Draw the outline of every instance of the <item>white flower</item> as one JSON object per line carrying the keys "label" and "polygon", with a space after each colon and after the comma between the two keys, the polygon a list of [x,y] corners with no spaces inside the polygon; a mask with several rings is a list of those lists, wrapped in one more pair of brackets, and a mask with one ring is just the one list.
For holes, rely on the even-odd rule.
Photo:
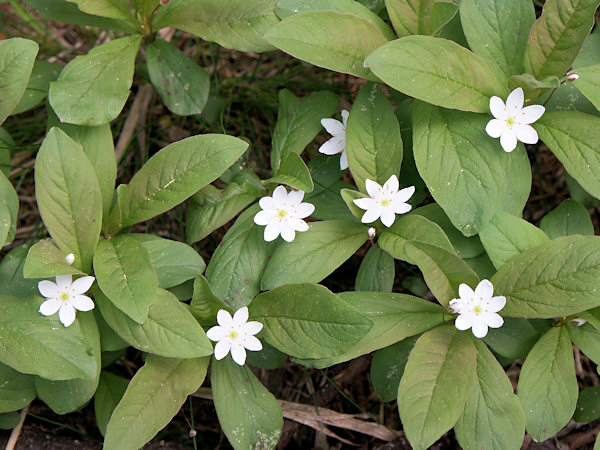
{"label": "white flower", "polygon": [[512,91],[507,98],[506,106],[500,97],[494,96],[490,98],[490,110],[495,119],[490,120],[485,128],[488,135],[494,138],[500,138],[500,142],[503,148],[507,152],[511,152],[517,147],[517,140],[529,144],[535,144],[538,140],[538,136],[535,130],[530,124],[536,121],[542,116],[545,111],[544,105],[533,105],[523,108],[524,100],[524,94],[522,88],[519,87]]}
{"label": "white flower", "polygon": [[342,122],[329,118],[325,118],[321,120],[321,123],[328,133],[334,136],[326,142],[319,148],[319,152],[328,155],[333,155],[341,153],[340,164],[340,169],[344,170],[348,168],[348,162],[346,150],[346,124],[349,114],[348,110],[342,110],[341,112]]}
{"label": "white flower", "polygon": [[71,265],[74,263],[75,259],[75,257],[73,253],[70,253],[65,256],[65,260],[67,264]]}
{"label": "white flower", "polygon": [[460,284],[458,292],[460,298],[451,300],[449,304],[451,311],[459,314],[455,322],[456,329],[465,330],[471,328],[474,335],[479,338],[485,337],[488,331],[488,327],[495,328],[500,328],[503,324],[503,318],[497,312],[501,310],[506,304],[506,300],[504,296],[497,296],[493,297],[493,286],[491,282],[484,279],[477,286],[474,291],[466,284]]}
{"label": "white flower", "polygon": [[266,225],[264,232],[264,237],[265,241],[270,242],[277,238],[280,234],[285,241],[290,242],[294,240],[295,236],[295,231],[307,231],[309,227],[303,219],[314,213],[315,206],[309,203],[301,203],[305,192],[297,190],[292,190],[289,194],[284,186],[278,186],[274,191],[272,197],[263,197],[259,200],[259,204],[262,209],[254,217],[254,222],[259,225]]}
{"label": "white flower", "polygon": [[572,319],[571,320],[570,322],[572,326],[574,326],[579,327],[585,325],[583,324],[587,323],[587,320],[577,317],[576,317]]}
{"label": "white flower", "polygon": [[263,327],[262,323],[255,321],[248,322],[249,313],[247,307],[242,307],[236,311],[232,319],[229,312],[222,309],[217,312],[217,321],[219,325],[209,329],[206,334],[209,339],[217,342],[214,349],[214,355],[217,360],[222,360],[230,351],[234,361],[241,366],[244,365],[246,357],[246,349],[253,351],[258,351],[262,349],[262,344],[254,335],[258,333]]}
{"label": "white flower", "polygon": [[396,176],[392,175],[386,182],[383,187],[374,181],[366,178],[365,186],[370,198],[363,198],[352,200],[360,208],[366,210],[361,219],[361,223],[370,223],[375,221],[380,218],[382,223],[389,228],[394,223],[396,214],[402,214],[410,211],[411,205],[404,203],[415,193],[415,187],[413,186],[398,191],[399,183]]}
{"label": "white flower", "polygon": [[76,310],[83,311],[91,311],[94,307],[94,303],[90,298],[82,294],[86,293],[93,283],[95,278],[91,276],[86,276],[79,278],[72,282],[72,275],[56,276],[56,283],[47,280],[39,281],[38,286],[39,292],[48,299],[40,305],[39,312],[45,316],[49,316],[58,312],[60,322],[66,327],[70,326],[74,322],[76,315]]}

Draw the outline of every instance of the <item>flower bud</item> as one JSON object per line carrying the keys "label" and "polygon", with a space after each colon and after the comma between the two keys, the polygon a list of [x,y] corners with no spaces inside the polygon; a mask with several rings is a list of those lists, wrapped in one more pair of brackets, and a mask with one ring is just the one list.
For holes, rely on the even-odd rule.
{"label": "flower bud", "polygon": [[66,260],[67,264],[72,265],[74,263],[75,259],[75,258],[74,254],[70,253],[65,256],[65,262]]}
{"label": "flower bud", "polygon": [[583,325],[588,322],[587,321],[587,320],[578,317],[571,319],[571,321],[570,322],[572,326],[574,326],[578,327]]}
{"label": "flower bud", "polygon": [[370,239],[374,239],[376,235],[376,229],[374,227],[370,227],[367,231],[367,235],[369,238]]}
{"label": "flower bud", "polygon": [[169,3],[169,0],[161,0],[160,2],[163,6]]}
{"label": "flower bud", "polygon": [[575,81],[579,78],[579,74],[575,72],[574,72],[567,74],[567,80],[571,82]]}

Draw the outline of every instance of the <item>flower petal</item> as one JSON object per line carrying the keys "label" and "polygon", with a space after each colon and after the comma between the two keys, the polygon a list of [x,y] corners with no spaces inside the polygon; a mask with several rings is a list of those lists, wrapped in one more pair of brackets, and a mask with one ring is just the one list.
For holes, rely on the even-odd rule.
{"label": "flower petal", "polygon": [[85,312],[94,309],[94,302],[89,297],[82,295],[76,295],[71,298],[70,302],[73,307],[77,310]]}
{"label": "flower petal", "polygon": [[520,123],[525,124],[530,124],[536,121],[543,115],[545,111],[545,107],[541,105],[531,105],[522,109],[520,117],[517,118]]}
{"label": "flower petal", "polygon": [[480,338],[482,338],[486,336],[488,331],[488,325],[481,319],[479,319],[474,321],[472,327],[472,331],[475,337]]}
{"label": "flower petal", "polygon": [[413,208],[410,204],[402,202],[395,202],[393,203],[392,204],[392,208],[395,214],[403,214],[408,212]]}
{"label": "flower petal", "polygon": [[280,232],[280,226],[278,222],[272,222],[266,225],[264,232],[264,239],[266,242],[270,242],[274,240],[279,236]]}
{"label": "flower petal", "polygon": [[244,348],[241,344],[237,342],[233,342],[231,346],[231,354],[233,359],[238,365],[243,366],[245,363],[246,356],[246,352]]}
{"label": "flower petal", "polygon": [[503,296],[496,296],[491,298],[487,306],[488,311],[496,313],[497,312],[504,308],[504,307],[506,303],[506,298]]}
{"label": "flower petal", "polygon": [[314,212],[315,208],[314,204],[303,202],[305,203],[300,203],[296,208],[296,215],[295,213],[296,218],[303,219],[309,216]]}
{"label": "flower petal", "polygon": [[415,191],[415,186],[412,186],[405,188],[396,193],[393,197],[394,202],[398,201],[405,202],[411,198]]}
{"label": "flower petal", "polygon": [[69,303],[63,302],[58,312],[58,316],[61,323],[66,327],[70,326],[74,321],[76,316],[76,312],[74,307]]}
{"label": "flower petal", "polygon": [[375,199],[365,197],[364,198],[354,199],[353,202],[357,206],[362,209],[367,210],[380,207],[379,206]]}
{"label": "flower petal", "polygon": [[226,335],[226,329],[220,326],[212,326],[206,333],[206,335],[210,340],[215,341],[220,341],[224,339]]}
{"label": "flower petal", "polygon": [[469,314],[461,314],[456,318],[455,323],[455,327],[459,330],[463,331],[469,329],[472,325],[473,319],[473,315]]}
{"label": "flower petal", "polygon": [[43,280],[38,283],[38,290],[44,297],[49,298],[56,298],[60,296],[60,292],[56,283],[47,280]]}
{"label": "flower petal", "polygon": [[510,93],[507,99],[506,104],[506,111],[508,116],[514,115],[516,112],[520,112],[523,106],[524,102],[524,93],[522,88],[518,87]]}
{"label": "flower petal", "polygon": [[491,299],[493,294],[493,285],[489,280],[485,279],[480,281],[476,288],[474,293],[476,298],[480,298],[484,301]]}
{"label": "flower petal", "polygon": [[399,183],[397,178],[396,175],[392,175],[385,183],[383,186],[383,190],[389,194],[393,194],[397,193],[399,187]]}
{"label": "flower petal", "polygon": [[266,225],[273,220],[273,213],[270,211],[260,210],[262,211],[257,212],[253,219],[255,224],[263,226]]}
{"label": "flower petal", "polygon": [[296,218],[295,218],[288,220],[288,223],[293,230],[303,232],[308,231],[309,227],[307,223],[304,220]]}
{"label": "flower petal", "polygon": [[488,326],[492,328],[500,328],[503,324],[503,319],[499,314],[495,313],[488,313],[482,315],[483,319],[487,325]]}
{"label": "flower petal", "polygon": [[282,239],[283,239],[288,242],[292,242],[295,238],[295,233],[294,229],[290,226],[290,224],[286,222],[281,224],[280,229]]}
{"label": "flower petal", "polygon": [[365,187],[367,192],[369,196],[377,200],[381,199],[383,194],[383,190],[381,186],[373,180],[367,179],[365,181]]}
{"label": "flower petal", "polygon": [[518,140],[527,144],[534,144],[538,142],[538,135],[536,131],[532,126],[528,125],[518,125],[514,127],[515,133]]}
{"label": "flower petal", "polygon": [[287,198],[287,202],[292,205],[299,205],[302,201],[303,198],[305,194],[304,191],[298,190],[293,190],[288,194]]}
{"label": "flower petal", "polygon": [[[330,118],[325,118],[320,120],[323,127],[327,130],[327,132],[333,136],[336,136],[341,134],[345,134],[346,129],[344,124],[336,119]],[[343,114],[342,117],[343,119]]]}
{"label": "flower petal", "polygon": [[254,335],[261,331],[263,327],[263,323],[256,321],[248,321],[244,326],[244,331],[248,336]]}
{"label": "flower petal", "polygon": [[233,318],[233,322],[234,326],[236,325],[240,326],[245,324],[248,320],[249,314],[248,308],[245,306],[243,307],[238,309],[234,314]]}
{"label": "flower petal", "polygon": [[512,133],[505,133],[500,137],[500,141],[501,145],[506,152],[511,152],[516,148],[517,144],[517,137]]}
{"label": "flower petal", "polygon": [[382,212],[381,213],[381,222],[387,227],[388,227],[392,226],[395,220],[395,215],[394,211],[390,208],[383,208]]}
{"label": "flower petal", "polygon": [[71,284],[72,280],[72,276],[70,275],[64,275],[62,276],[57,276],[56,279],[56,283],[58,290],[62,292],[68,290]]}
{"label": "flower petal", "polygon": [[349,168],[347,153],[344,145],[344,149],[341,154],[340,161],[340,168],[341,170],[345,170]]}
{"label": "flower petal", "polygon": [[275,208],[279,208],[285,202],[287,202],[287,191],[285,187],[281,185],[278,185],[274,190],[272,195],[273,201],[274,199]]}
{"label": "flower petal", "polygon": [[221,309],[217,312],[217,321],[220,326],[225,328],[229,328],[233,325],[233,320],[230,314],[227,310]]}
{"label": "flower petal", "polygon": [[253,351],[258,351],[262,350],[263,347],[261,341],[257,338],[253,336],[247,336],[244,342],[243,341],[243,346],[247,349]]}
{"label": "flower petal", "polygon": [[345,129],[347,121],[349,116],[349,112],[346,110],[342,110],[341,113],[342,121]]}
{"label": "flower petal", "polygon": [[45,316],[49,316],[55,314],[61,307],[63,302],[59,300],[54,298],[50,298],[41,304],[39,310],[40,313]]}
{"label": "flower petal", "polygon": [[371,223],[375,221],[380,218],[382,212],[382,208],[378,207],[374,208],[371,208],[366,211],[363,215],[361,219],[362,224],[363,223]]}
{"label": "flower petal", "polygon": [[221,340],[215,345],[214,352],[215,359],[220,360],[224,358],[229,352],[231,348],[231,341],[228,339],[224,339],[222,340]]}
{"label": "flower petal", "polygon": [[493,95],[490,99],[490,111],[493,116],[497,119],[506,120],[508,116],[506,112],[505,104],[501,98]]}
{"label": "flower petal", "polygon": [[95,278],[91,276],[85,276],[75,280],[71,285],[68,291],[70,295],[78,295],[86,293],[90,288],[95,280]]}
{"label": "flower petal", "polygon": [[475,293],[467,284],[463,283],[459,285],[458,293],[460,298],[465,301],[470,301],[475,295]]}
{"label": "flower petal", "polygon": [[262,209],[267,211],[276,209],[276,206],[274,201],[272,197],[268,196],[264,196],[266,197],[262,197],[259,201],[259,205]]}
{"label": "flower petal", "polygon": [[507,130],[507,125],[505,121],[497,119],[491,119],[488,123],[485,129],[486,133],[493,138],[498,138],[502,136]]}
{"label": "flower petal", "polygon": [[321,146],[318,151],[323,154],[330,155],[334,155],[344,151],[345,147],[345,138],[342,136],[335,136],[323,144]]}

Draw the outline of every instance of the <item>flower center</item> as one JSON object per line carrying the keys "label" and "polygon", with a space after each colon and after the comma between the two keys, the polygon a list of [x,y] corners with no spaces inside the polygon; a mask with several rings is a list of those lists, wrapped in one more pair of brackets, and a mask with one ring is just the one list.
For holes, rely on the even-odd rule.
{"label": "flower center", "polygon": [[64,302],[68,301],[70,298],[69,294],[66,292],[62,292],[64,293],[60,294],[60,300],[62,300]]}
{"label": "flower center", "polygon": [[483,309],[481,305],[476,305],[473,309],[473,313],[478,316],[483,312]]}
{"label": "flower center", "polygon": [[279,219],[284,219],[288,214],[287,210],[281,209],[277,211],[277,215]]}
{"label": "flower center", "polygon": [[506,121],[507,125],[510,127],[514,126],[516,123],[516,121],[514,117],[508,117],[508,119]]}
{"label": "flower center", "polygon": [[383,207],[389,207],[391,202],[390,200],[386,199],[385,199],[381,201],[380,204]]}
{"label": "flower center", "polygon": [[232,339],[236,339],[239,335],[239,333],[237,331],[233,330],[231,332],[230,330],[229,337]]}

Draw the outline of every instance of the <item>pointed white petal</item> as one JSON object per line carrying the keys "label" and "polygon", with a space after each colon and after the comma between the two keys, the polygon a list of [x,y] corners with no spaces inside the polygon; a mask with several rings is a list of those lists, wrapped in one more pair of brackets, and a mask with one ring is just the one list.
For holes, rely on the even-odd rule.
{"label": "pointed white petal", "polygon": [[482,315],[484,321],[487,325],[488,326],[492,328],[500,328],[503,324],[503,318],[499,315],[496,313],[488,313]]}
{"label": "pointed white petal", "polygon": [[340,161],[340,168],[341,170],[345,170],[349,167],[347,155],[345,148],[344,149],[341,154]]}
{"label": "pointed white petal", "polygon": [[73,307],[77,310],[85,312],[94,309],[94,302],[89,297],[82,295],[76,295],[71,298],[70,302]]}
{"label": "pointed white petal", "polygon": [[215,341],[220,341],[224,339],[226,335],[226,329],[220,326],[212,326],[206,333],[206,335],[210,340]]}
{"label": "pointed white petal", "polygon": [[474,298],[475,294],[473,290],[466,284],[463,283],[459,285],[459,287],[458,292],[461,299],[469,301],[473,296]]}
{"label": "pointed white petal", "polygon": [[392,205],[392,210],[397,214],[404,214],[408,212],[413,208],[410,204],[401,202],[393,202]]}
{"label": "pointed white petal", "polygon": [[217,321],[220,326],[227,329],[231,327],[233,322],[233,320],[230,314],[227,310],[221,309],[217,312]]}
{"label": "pointed white petal", "polygon": [[244,348],[241,344],[237,342],[233,342],[231,348],[231,354],[233,359],[238,365],[243,366],[245,363],[246,356],[246,352]]}
{"label": "pointed white petal", "polygon": [[381,213],[381,222],[387,227],[388,227],[392,226],[395,220],[395,214],[391,208],[384,208]]}
{"label": "pointed white petal", "polygon": [[455,327],[460,330],[463,331],[469,329],[472,325],[473,316],[470,314],[461,314],[456,318],[455,323]]}
{"label": "pointed white petal", "polygon": [[384,183],[383,188],[384,192],[391,194],[396,194],[398,190],[399,186],[398,178],[394,175],[393,175]]}
{"label": "pointed white petal", "polygon": [[259,339],[253,336],[247,336],[243,344],[246,349],[253,351],[259,351],[263,349],[262,344]]}
{"label": "pointed white petal", "polygon": [[505,152],[511,152],[516,148],[517,144],[517,138],[514,134],[510,133],[505,133],[500,137],[500,141],[501,145]]}
{"label": "pointed white petal", "polygon": [[256,321],[248,321],[244,326],[244,332],[248,335],[254,335],[261,331],[263,327],[263,323]]}
{"label": "pointed white petal", "polygon": [[485,130],[488,135],[493,138],[498,138],[502,136],[507,130],[507,125],[505,121],[497,119],[493,119],[488,122]]}
{"label": "pointed white petal", "polygon": [[365,198],[354,199],[353,202],[356,205],[360,208],[366,210],[376,208],[379,206],[377,202],[374,199],[365,197]]}
{"label": "pointed white petal", "polygon": [[233,320],[233,324],[236,325],[240,326],[244,324],[248,321],[249,313],[248,309],[245,305],[244,307],[240,308],[234,313]]}
{"label": "pointed white petal", "polygon": [[281,207],[282,204],[287,201],[287,191],[285,187],[281,185],[278,185],[273,192],[272,198],[273,198],[276,209],[277,208]]}
{"label": "pointed white petal", "polygon": [[214,355],[217,360],[220,360],[224,358],[229,352],[231,348],[231,341],[228,339],[223,339],[225,340],[220,340],[215,346],[214,351]]}
{"label": "pointed white petal", "polygon": [[254,217],[254,223],[255,223],[262,226],[266,225],[273,220],[273,213],[270,211],[260,210]]}
{"label": "pointed white petal", "polygon": [[513,116],[516,112],[520,112],[523,106],[524,102],[524,93],[522,88],[518,87],[510,93],[507,99],[506,104],[506,110],[508,116]]}
{"label": "pointed white petal", "polygon": [[342,110],[341,113],[342,121],[345,128],[349,115],[349,112],[346,110]]}
{"label": "pointed white petal", "polygon": [[341,136],[337,136],[332,138],[323,144],[321,146],[318,151],[323,154],[330,155],[334,155],[339,153],[345,149],[345,139]]}
{"label": "pointed white petal", "polygon": [[86,293],[90,288],[94,282],[95,278],[91,276],[85,276],[75,280],[71,285],[68,292],[72,295],[78,295]]}
{"label": "pointed white petal", "polygon": [[415,191],[415,186],[411,186],[401,190],[394,195],[393,200],[394,202],[398,201],[403,202],[405,202],[411,198]]}
{"label": "pointed white petal", "polygon": [[266,242],[270,242],[274,240],[279,236],[280,232],[280,227],[279,222],[271,222],[265,227],[264,234],[264,239]]}
{"label": "pointed white petal", "polygon": [[544,114],[545,110],[544,106],[540,105],[531,105],[522,109],[520,117],[517,118],[520,123],[525,124],[530,124],[536,121]]}
{"label": "pointed white petal", "polygon": [[274,201],[272,197],[268,196],[264,196],[266,197],[262,197],[259,201],[259,205],[262,209],[267,211],[276,209],[276,206]]}
{"label": "pointed white petal", "polygon": [[295,205],[299,205],[302,201],[304,197],[305,193],[303,191],[299,190],[292,190],[288,195],[287,199],[288,203],[288,204]]}
{"label": "pointed white petal", "polygon": [[503,309],[506,303],[506,298],[503,296],[496,296],[491,298],[487,307],[488,310],[495,313]]}
{"label": "pointed white petal", "polygon": [[490,112],[496,119],[505,120],[507,119],[507,115],[505,105],[501,98],[493,95],[490,99]]}
{"label": "pointed white petal", "polygon": [[303,232],[308,231],[309,227],[307,223],[304,220],[296,218],[294,218],[289,220],[289,224],[292,229],[296,231]]}
{"label": "pointed white petal", "polygon": [[43,280],[38,283],[38,290],[44,297],[49,298],[55,298],[59,296],[60,292],[56,284],[56,283],[47,280]]}
{"label": "pointed white petal", "polygon": [[382,208],[378,207],[376,208],[372,208],[367,210],[363,215],[361,219],[362,224],[363,223],[371,223],[375,221],[380,218],[382,212]]}
{"label": "pointed white petal", "polygon": [[488,331],[488,326],[484,321],[482,318],[479,318],[473,322],[472,329],[473,334],[478,338],[482,338],[486,336]]}
{"label": "pointed white petal", "polygon": [[367,192],[369,196],[377,200],[381,198],[383,193],[383,189],[382,188],[379,184],[372,180],[366,178],[365,183],[365,187]]}
{"label": "pointed white petal", "polygon": [[532,126],[528,125],[516,125],[514,128],[515,133],[518,140],[527,144],[534,144],[538,142],[538,135],[536,131]]}
{"label": "pointed white petal", "polygon": [[295,232],[293,228],[287,223],[282,223],[281,227],[281,236],[284,240],[288,242],[292,242],[295,238]]}
{"label": "pointed white petal", "polygon": [[74,321],[76,316],[76,312],[74,307],[68,303],[63,302],[58,312],[59,319],[62,324],[66,327],[70,326]]}
{"label": "pointed white petal", "polygon": [[480,281],[476,288],[474,293],[476,298],[479,299],[481,298],[484,301],[491,299],[493,295],[493,285],[489,280],[485,279]]}
{"label": "pointed white petal", "polygon": [[315,209],[314,205],[310,203],[304,202],[305,203],[300,203],[296,208],[296,212],[295,216],[300,219],[303,219],[309,216],[313,213]]}
{"label": "pointed white petal", "polygon": [[345,134],[345,125],[341,122],[335,119],[329,118],[321,119],[321,123],[327,132],[333,136],[337,136],[341,134]]}
{"label": "pointed white petal", "polygon": [[71,284],[72,280],[72,276],[70,275],[65,275],[61,276],[57,276],[56,279],[56,284],[60,292],[66,291],[68,290]]}
{"label": "pointed white petal", "polygon": [[49,316],[55,314],[61,307],[63,302],[57,299],[51,298],[41,304],[39,310],[40,313],[45,316]]}

